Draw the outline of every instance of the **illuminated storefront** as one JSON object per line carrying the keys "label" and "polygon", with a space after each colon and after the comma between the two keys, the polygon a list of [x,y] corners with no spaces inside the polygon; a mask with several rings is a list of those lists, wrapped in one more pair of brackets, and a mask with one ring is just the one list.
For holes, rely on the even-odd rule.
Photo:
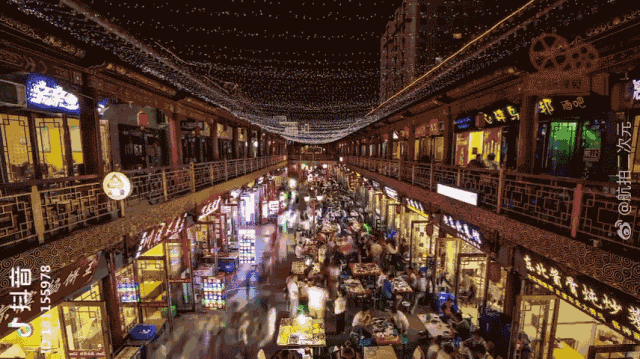
{"label": "illuminated storefront", "polygon": [[475,111],[456,119],[454,123],[455,139],[455,165],[460,166],[465,166],[478,155],[482,155],[482,159],[486,161],[489,154],[494,154],[496,162],[507,167],[515,167],[517,159],[518,127],[520,119],[519,107],[509,102],[500,101],[479,111]]}
{"label": "illuminated storefront", "polygon": [[[495,253],[497,249],[497,235],[493,233],[488,233],[477,227],[446,213],[442,215],[439,237],[436,246],[436,283],[442,284],[458,297],[458,301],[463,312],[471,314],[475,318],[479,318],[479,309],[489,306],[488,302],[494,302],[490,309],[500,312],[503,310],[507,272],[496,262],[491,260],[488,253]],[[475,291],[473,296],[468,295],[472,286]]]}
{"label": "illuminated storefront", "polygon": [[433,276],[435,253],[435,240],[439,235],[439,226],[432,223],[432,216],[427,213],[424,205],[420,202],[405,197],[402,202],[408,210],[403,216],[401,231],[403,238],[408,238],[408,242],[410,250],[410,262],[412,266],[422,268],[427,266],[427,277],[431,280]]}
{"label": "illuminated storefront", "polygon": [[[532,347],[534,354],[553,352],[557,359],[567,358],[574,352],[586,357],[591,347],[596,348],[606,346],[610,347],[623,344],[640,344],[640,301],[632,296],[565,267],[536,253],[519,247],[515,256],[515,268],[527,279],[529,288],[524,290],[519,299],[518,309],[514,318],[512,333],[525,332],[534,345]],[[640,353],[622,350],[611,353],[611,358],[638,358]],[[595,358],[607,358],[609,353]]]}
{"label": "illuminated storefront", "polygon": [[609,98],[595,96],[561,96],[542,98],[537,105],[536,109],[539,119],[535,164],[537,173],[543,173],[555,176],[604,179],[598,173],[602,144],[603,135],[606,130],[609,119]]}
{"label": "illuminated storefront", "polygon": [[[108,274],[106,259],[101,253],[79,261],[54,273],[50,273],[46,266],[41,267],[38,273],[16,266],[11,269],[11,290],[6,298],[2,299],[0,322],[4,337],[0,340],[0,358],[44,358],[48,359],[85,358],[109,358],[111,347],[108,333],[110,326],[105,306],[101,279]],[[33,294],[30,302],[24,302],[24,292]]]}
{"label": "illuminated storefront", "polygon": [[[42,179],[64,177],[85,174],[80,121],[81,103],[77,93],[72,93],[53,78],[33,73],[26,75],[6,75],[15,86],[16,91],[22,91],[19,97],[24,96],[26,107],[21,107],[19,111],[14,110],[6,113],[0,113],[0,130],[4,147],[2,164],[6,167],[0,173],[2,183],[13,182],[22,182],[32,179]],[[108,125],[101,122],[101,126],[106,125],[108,134]]]}
{"label": "illuminated storefront", "polygon": [[437,162],[442,162],[443,158],[443,148],[444,142],[443,131],[444,123],[437,118],[435,119],[431,119],[428,123],[416,128],[415,138],[415,145],[414,149],[415,153],[415,160],[420,160],[428,155],[430,159]]}
{"label": "illuminated storefront", "polygon": [[115,276],[115,281],[119,307],[118,307],[122,334],[126,336],[134,326],[141,323],[153,325],[160,331],[164,326],[176,313],[178,308],[189,310],[193,308],[193,291],[190,286],[184,286],[192,282],[189,244],[187,234],[187,214],[176,217],[169,223],[162,223],[133,237],[129,242],[132,263],[117,270]]}

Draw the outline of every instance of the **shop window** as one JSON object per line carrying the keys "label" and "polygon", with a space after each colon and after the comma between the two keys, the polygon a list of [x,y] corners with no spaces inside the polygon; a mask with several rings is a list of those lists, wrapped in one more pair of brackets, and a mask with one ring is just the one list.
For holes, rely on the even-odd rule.
{"label": "shop window", "polygon": [[72,118],[67,119],[69,129],[70,141],[72,155],[73,167],[73,171],[74,175],[85,175],[83,156],[82,143],[81,131],[78,119]]}
{"label": "shop window", "polygon": [[443,153],[444,141],[444,137],[435,137],[434,142],[434,146],[435,151],[433,151],[434,155],[435,161],[440,162],[444,161],[443,160]]}
{"label": "shop window", "polygon": [[69,172],[68,154],[65,144],[65,137],[69,135],[68,130],[65,126],[62,118],[35,118],[36,137],[38,143],[38,147],[41,169],[43,178],[55,178],[66,177]]}
{"label": "shop window", "polygon": [[121,331],[126,335],[133,327],[139,323],[138,309],[135,303],[139,302],[138,284],[133,265],[129,265],[121,269],[116,273],[116,277],[120,314]]}
{"label": "shop window", "polygon": [[102,301],[101,291],[99,282],[97,282],[91,286],[90,290],[87,291],[79,296],[75,299],[72,301]]}
{"label": "shop window", "polygon": [[105,352],[105,342],[106,336],[104,330],[103,315],[101,306],[66,306],[62,306],[65,330],[69,352],[82,351],[88,351]]}
{"label": "shop window", "polygon": [[138,271],[138,275],[140,282],[140,297],[142,302],[161,302],[166,300],[166,275],[165,271],[164,260],[139,259],[137,262]]}
{"label": "shop window", "polygon": [[14,352],[16,358],[34,358],[65,359],[65,348],[62,337],[59,315],[60,306],[58,306],[34,319],[29,324],[31,329],[31,335],[19,334],[17,330],[0,340],[0,352]]}
{"label": "shop window", "polygon": [[35,174],[33,164],[33,156],[30,138],[29,123],[29,119],[24,116],[17,116],[0,114],[0,131],[2,134],[2,141],[3,157],[7,174],[6,179],[10,182],[21,182],[35,178]]}

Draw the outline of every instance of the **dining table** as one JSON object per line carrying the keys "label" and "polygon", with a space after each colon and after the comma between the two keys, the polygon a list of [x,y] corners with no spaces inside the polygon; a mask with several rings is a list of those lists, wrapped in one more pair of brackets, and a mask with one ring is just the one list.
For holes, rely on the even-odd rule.
{"label": "dining table", "polygon": [[392,346],[388,345],[389,346],[371,346],[363,348],[364,355],[364,359],[398,359]]}
{"label": "dining table", "polygon": [[444,338],[453,338],[453,331],[448,324],[444,323],[437,315],[429,314],[419,314],[418,317],[424,326],[428,333],[431,338],[435,338],[441,336]]}
{"label": "dining table", "polygon": [[375,263],[349,263],[349,267],[353,276],[359,277],[378,276],[381,274],[381,270],[379,266]]}
{"label": "dining table", "polygon": [[393,323],[393,319],[389,317],[386,318],[382,317],[374,317],[371,321],[369,326],[373,335],[373,337],[377,345],[397,345],[402,344],[401,337],[398,331],[395,327]]}

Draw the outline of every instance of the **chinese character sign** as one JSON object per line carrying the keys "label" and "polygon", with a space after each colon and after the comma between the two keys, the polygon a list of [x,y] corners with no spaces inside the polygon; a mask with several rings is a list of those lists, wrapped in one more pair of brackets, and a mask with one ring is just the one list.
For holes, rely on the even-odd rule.
{"label": "chinese character sign", "polygon": [[26,81],[26,90],[27,104],[29,108],[65,113],[71,115],[80,116],[80,110],[79,101],[78,97],[66,91],[52,79],[38,74],[31,74]]}
{"label": "chinese character sign", "polygon": [[558,265],[551,264],[551,260],[545,260],[540,256],[531,252],[522,250],[523,254],[523,261],[527,271],[529,279],[560,297],[593,317],[614,327],[622,334],[636,340],[640,339],[640,302],[632,296],[605,285],[582,275],[574,276],[564,273]]}
{"label": "chinese character sign", "polygon": [[484,238],[482,234],[479,229],[473,226],[459,220],[455,219],[452,216],[444,214],[443,217],[443,223],[448,227],[456,231],[459,237],[475,247],[482,250],[485,244]]}
{"label": "chinese character sign", "polygon": [[0,297],[0,337],[4,337],[14,330],[19,330],[19,336],[29,336],[30,327],[29,322],[36,317],[48,311],[68,296],[92,281],[98,263],[97,254],[76,262],[51,274],[51,267],[44,265],[38,268],[25,268],[21,266],[11,266],[9,282],[11,286],[4,297]]}

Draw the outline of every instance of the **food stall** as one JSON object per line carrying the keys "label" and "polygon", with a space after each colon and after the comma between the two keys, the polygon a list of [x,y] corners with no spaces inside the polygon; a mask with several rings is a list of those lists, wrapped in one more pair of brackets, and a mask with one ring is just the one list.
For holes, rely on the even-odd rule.
{"label": "food stall", "polygon": [[285,318],[281,319],[277,342],[279,346],[291,348],[298,348],[303,347],[311,348],[315,358],[318,355],[317,348],[326,347],[326,336],[324,320],[320,319],[315,319],[302,315],[295,318]]}

